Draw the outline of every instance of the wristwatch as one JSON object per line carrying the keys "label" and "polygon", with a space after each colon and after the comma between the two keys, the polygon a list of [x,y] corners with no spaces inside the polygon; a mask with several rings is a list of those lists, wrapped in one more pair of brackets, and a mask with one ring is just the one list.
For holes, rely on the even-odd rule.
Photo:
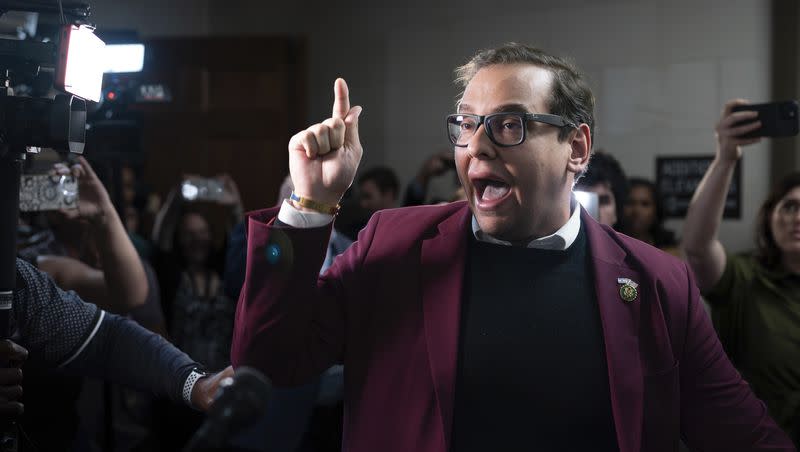
{"label": "wristwatch", "polygon": [[203,370],[199,368],[194,368],[190,373],[185,381],[183,387],[182,396],[183,400],[187,405],[192,406],[191,397],[194,386],[198,380],[209,375],[208,373]]}

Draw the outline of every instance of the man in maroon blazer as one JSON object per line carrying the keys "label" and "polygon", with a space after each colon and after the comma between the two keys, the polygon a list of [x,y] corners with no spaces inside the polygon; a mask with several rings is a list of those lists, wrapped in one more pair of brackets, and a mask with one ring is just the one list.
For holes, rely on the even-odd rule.
{"label": "man in maroon blazer", "polygon": [[594,99],[578,70],[563,60],[527,46],[510,44],[480,53],[456,72],[465,89],[456,114],[447,117],[447,128],[468,202],[382,211],[374,215],[355,244],[318,278],[338,201],[353,180],[363,151],[357,134],[361,107],[350,107],[346,83],[336,80],[333,117],[294,136],[289,145],[290,169],[296,192],[280,208],[256,212],[249,217],[247,277],[238,306],[232,358],[234,366],[251,365],[267,373],[278,386],[303,383],[338,361],[345,366],[344,450],[359,452],[527,450],[676,451],[681,436],[692,449],[708,451],[795,450],[729,362],[702,307],[691,273],[681,261],[596,223],[574,201],[570,190],[590,162]]}

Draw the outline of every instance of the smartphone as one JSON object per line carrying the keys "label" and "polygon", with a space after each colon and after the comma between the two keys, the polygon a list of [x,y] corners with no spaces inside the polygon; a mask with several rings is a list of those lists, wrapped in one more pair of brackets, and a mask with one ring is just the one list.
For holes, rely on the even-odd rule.
{"label": "smartphone", "polygon": [[224,194],[224,188],[223,184],[220,180],[213,178],[201,178],[190,178],[183,181],[181,185],[181,193],[184,199],[188,201],[215,201],[221,199]]}
{"label": "smartphone", "polygon": [[797,135],[800,127],[798,112],[798,102],[795,100],[758,104],[734,106],[731,111],[758,111],[758,117],[752,121],[741,122],[736,125],[742,125],[757,120],[761,121],[762,125],[759,129],[740,136],[740,138],[771,137],[785,137]]}
{"label": "smartphone", "polygon": [[55,70],[55,87],[63,91],[85,99],[98,102],[102,94],[102,83],[105,66],[108,62],[104,56],[105,43],[95,35],[93,29],[84,25],[67,25],[61,28],[59,36],[57,64]]}
{"label": "smartphone", "polygon": [[22,175],[20,186],[20,211],[26,212],[56,210],[77,208],[78,198],[78,182],[73,176],[65,176],[42,174]]}

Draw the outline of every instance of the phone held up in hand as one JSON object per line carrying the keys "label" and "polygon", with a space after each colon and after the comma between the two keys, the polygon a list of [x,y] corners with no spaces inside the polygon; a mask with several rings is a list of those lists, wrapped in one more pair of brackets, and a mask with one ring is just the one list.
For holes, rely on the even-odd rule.
{"label": "phone held up in hand", "polygon": [[746,122],[741,122],[736,125],[741,125],[758,120],[762,124],[760,128],[746,134],[741,135],[740,138],[770,137],[787,137],[797,135],[800,128],[798,112],[798,102],[794,100],[758,104],[733,106],[732,111],[758,111],[758,117]]}
{"label": "phone held up in hand", "polygon": [[215,178],[210,178],[192,177],[184,180],[181,185],[181,194],[184,199],[188,201],[216,201],[222,199],[224,194],[224,187],[223,182]]}
{"label": "phone held up in hand", "polygon": [[76,178],[70,175],[29,174],[21,176],[20,187],[20,211],[26,212],[56,210],[76,208],[78,200],[78,184]]}

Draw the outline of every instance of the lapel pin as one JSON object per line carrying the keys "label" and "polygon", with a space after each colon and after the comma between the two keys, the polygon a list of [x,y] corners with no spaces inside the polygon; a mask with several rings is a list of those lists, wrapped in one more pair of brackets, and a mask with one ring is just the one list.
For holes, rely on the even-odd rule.
{"label": "lapel pin", "polygon": [[618,282],[621,286],[619,292],[622,299],[628,302],[634,301],[638,297],[637,283],[628,278],[618,278]]}

